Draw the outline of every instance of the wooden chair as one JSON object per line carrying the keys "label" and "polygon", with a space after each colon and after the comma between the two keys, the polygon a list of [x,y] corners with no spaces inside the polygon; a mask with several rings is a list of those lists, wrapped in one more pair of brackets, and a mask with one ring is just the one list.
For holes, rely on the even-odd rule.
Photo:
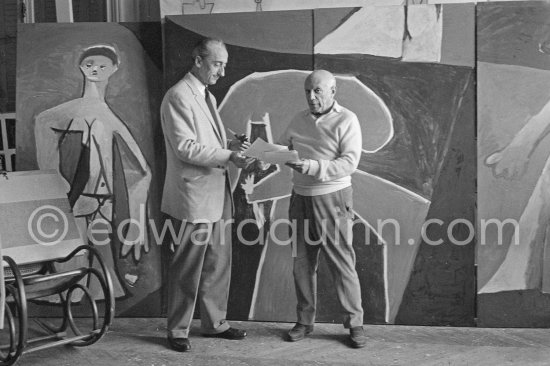
{"label": "wooden chair", "polygon": [[[67,344],[75,346],[85,346],[93,344],[104,336],[113,320],[115,303],[112,283],[109,271],[100,254],[94,247],[82,244],[68,201],[63,181],[56,171],[9,172],[6,177],[0,176],[0,233],[4,266],[2,288],[4,296],[4,329],[1,330],[3,343],[0,347],[0,365],[13,365],[23,354],[47,348]],[[44,304],[44,300],[52,295],[60,298],[58,306],[62,311],[61,324],[57,327],[45,322],[38,323],[46,330],[48,334],[29,338],[29,303]],[[87,301],[91,319],[91,329],[81,329],[73,312],[75,291],[82,291],[82,297],[78,299],[79,303]],[[49,214],[44,211],[41,223],[46,225],[46,231],[42,238],[32,232],[36,211],[45,207],[51,210]],[[93,281],[97,281],[102,291],[102,306],[99,306],[89,287]],[[84,255],[87,260],[78,261],[85,264],[58,271],[58,264],[73,263],[75,258]],[[51,237],[50,233],[63,233],[61,240],[45,243],[42,239]],[[61,220],[55,220],[54,213],[60,215]],[[20,224],[26,221],[26,226]]]}

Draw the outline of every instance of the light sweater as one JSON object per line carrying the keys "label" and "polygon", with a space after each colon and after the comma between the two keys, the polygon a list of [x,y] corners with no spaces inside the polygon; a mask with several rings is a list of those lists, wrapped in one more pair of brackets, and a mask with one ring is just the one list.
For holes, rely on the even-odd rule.
{"label": "light sweater", "polygon": [[309,110],[298,113],[293,119],[280,139],[279,143],[297,151],[301,159],[309,159],[309,168],[304,175],[293,170],[293,177],[294,191],[298,194],[305,196],[313,196],[335,192],[351,185],[351,175],[356,169],[360,159],[362,148],[362,136],[359,122],[355,114],[346,108],[341,106],[335,101],[331,111],[316,118]]}

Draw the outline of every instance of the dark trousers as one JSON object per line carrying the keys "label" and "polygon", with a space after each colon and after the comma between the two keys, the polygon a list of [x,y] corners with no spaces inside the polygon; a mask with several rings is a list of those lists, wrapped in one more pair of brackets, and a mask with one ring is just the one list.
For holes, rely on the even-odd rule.
{"label": "dark trousers", "polygon": [[293,272],[297,298],[297,322],[306,325],[311,325],[315,322],[317,283],[317,274],[320,252],[323,252],[330,270],[339,301],[343,309],[343,324],[347,328],[363,325],[363,312],[361,302],[361,292],[359,280],[355,267],[355,255],[352,245],[352,224],[353,220],[352,203],[352,188],[350,187],[332,193],[315,196],[303,196],[293,193],[289,210],[289,217],[297,231],[296,236],[294,266]]}
{"label": "dark trousers", "polygon": [[224,222],[231,218],[231,204],[229,193],[226,193],[224,212],[220,221],[213,223],[191,223],[173,219],[176,223],[176,235],[183,229],[180,243],[175,242],[168,275],[168,304],[167,325],[168,335],[175,338],[187,338],[189,333],[196,302],[200,303],[201,327],[203,333],[221,333],[230,327],[226,320],[227,306],[229,291],[231,267],[231,231],[226,229]]}

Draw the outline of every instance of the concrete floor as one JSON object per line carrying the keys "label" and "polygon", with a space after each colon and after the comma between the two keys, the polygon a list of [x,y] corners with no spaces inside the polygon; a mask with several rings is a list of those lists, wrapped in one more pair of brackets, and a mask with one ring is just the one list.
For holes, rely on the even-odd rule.
{"label": "concrete floor", "polygon": [[108,333],[98,343],[82,348],[61,346],[24,354],[17,365],[65,366],[74,365],[146,365],[150,366],[175,365],[252,365],[431,365],[435,366],[468,365],[550,365],[550,329],[519,329],[428,327],[365,325],[369,343],[364,349],[351,349],[346,346],[347,333],[341,325],[327,324],[317,324],[314,333],[303,341],[292,343],[283,341],[284,334],[293,325],[286,323],[232,322],[234,326],[247,329],[249,335],[244,341],[231,341],[201,337],[197,322],[190,337],[193,351],[186,353],[178,353],[169,349],[166,340],[165,319],[153,318],[116,318]]}

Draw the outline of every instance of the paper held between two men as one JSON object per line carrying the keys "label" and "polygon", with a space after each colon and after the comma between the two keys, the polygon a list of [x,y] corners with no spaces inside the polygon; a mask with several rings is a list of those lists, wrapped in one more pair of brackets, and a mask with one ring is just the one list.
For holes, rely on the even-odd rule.
{"label": "paper held between two men", "polygon": [[286,146],[275,144],[269,143],[261,138],[257,138],[248,149],[243,152],[245,156],[256,158],[264,162],[272,164],[284,164],[291,161],[296,161],[300,159],[297,151],[293,150],[289,150]]}

